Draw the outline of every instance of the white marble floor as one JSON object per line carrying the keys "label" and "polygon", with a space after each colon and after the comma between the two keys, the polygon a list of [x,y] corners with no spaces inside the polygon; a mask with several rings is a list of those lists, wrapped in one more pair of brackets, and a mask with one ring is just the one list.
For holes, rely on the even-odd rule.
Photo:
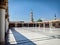
{"label": "white marble floor", "polygon": [[53,29],[47,28],[40,28],[34,27],[36,28],[32,27],[29,28],[28,26],[28,28],[24,27],[22,28],[14,28],[10,29],[8,39],[8,45],[60,45],[60,28],[51,28]]}

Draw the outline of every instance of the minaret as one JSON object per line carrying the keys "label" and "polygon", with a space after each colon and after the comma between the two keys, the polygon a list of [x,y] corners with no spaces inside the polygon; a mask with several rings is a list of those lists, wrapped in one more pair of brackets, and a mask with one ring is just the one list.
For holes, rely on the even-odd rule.
{"label": "minaret", "polygon": [[33,12],[31,8],[30,17],[30,21],[33,22],[34,21],[33,16]]}
{"label": "minaret", "polygon": [[5,43],[5,17],[6,5],[6,1],[8,0],[0,0],[0,45],[4,45]]}

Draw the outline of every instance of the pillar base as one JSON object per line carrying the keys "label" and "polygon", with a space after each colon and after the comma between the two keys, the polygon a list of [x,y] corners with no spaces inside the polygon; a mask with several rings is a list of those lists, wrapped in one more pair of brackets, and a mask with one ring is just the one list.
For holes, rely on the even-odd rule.
{"label": "pillar base", "polygon": [[5,45],[5,42],[0,42],[0,45]]}

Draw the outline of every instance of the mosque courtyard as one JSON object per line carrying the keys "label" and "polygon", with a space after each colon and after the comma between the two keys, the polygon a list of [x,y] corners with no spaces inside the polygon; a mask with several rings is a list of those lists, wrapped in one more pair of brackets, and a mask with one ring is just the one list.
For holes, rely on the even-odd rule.
{"label": "mosque courtyard", "polygon": [[16,27],[9,29],[9,33],[8,37],[7,42],[8,45],[60,45],[60,28],[47,28],[33,27]]}

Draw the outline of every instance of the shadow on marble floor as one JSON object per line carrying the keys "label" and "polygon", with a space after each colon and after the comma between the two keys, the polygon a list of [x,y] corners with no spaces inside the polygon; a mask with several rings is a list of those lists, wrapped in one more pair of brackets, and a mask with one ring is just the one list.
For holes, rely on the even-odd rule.
{"label": "shadow on marble floor", "polygon": [[[36,44],[23,35],[16,31],[15,28],[11,28],[11,30],[17,43],[17,44],[10,44],[10,42],[7,42],[7,45],[36,45]],[[16,42],[14,41],[12,41],[12,43]]]}
{"label": "shadow on marble floor", "polygon": [[[33,39],[29,40],[29,39],[20,33],[15,30],[15,28],[11,28],[11,30],[17,43],[18,44],[10,44],[10,42],[7,42],[7,45],[37,45],[35,43],[30,40],[34,40],[36,42],[37,41],[41,41],[54,39],[60,39],[60,35],[57,35],[53,36],[55,35],[52,36],[44,37],[40,39],[41,38]],[[14,42],[16,41],[12,41],[12,43]]]}

